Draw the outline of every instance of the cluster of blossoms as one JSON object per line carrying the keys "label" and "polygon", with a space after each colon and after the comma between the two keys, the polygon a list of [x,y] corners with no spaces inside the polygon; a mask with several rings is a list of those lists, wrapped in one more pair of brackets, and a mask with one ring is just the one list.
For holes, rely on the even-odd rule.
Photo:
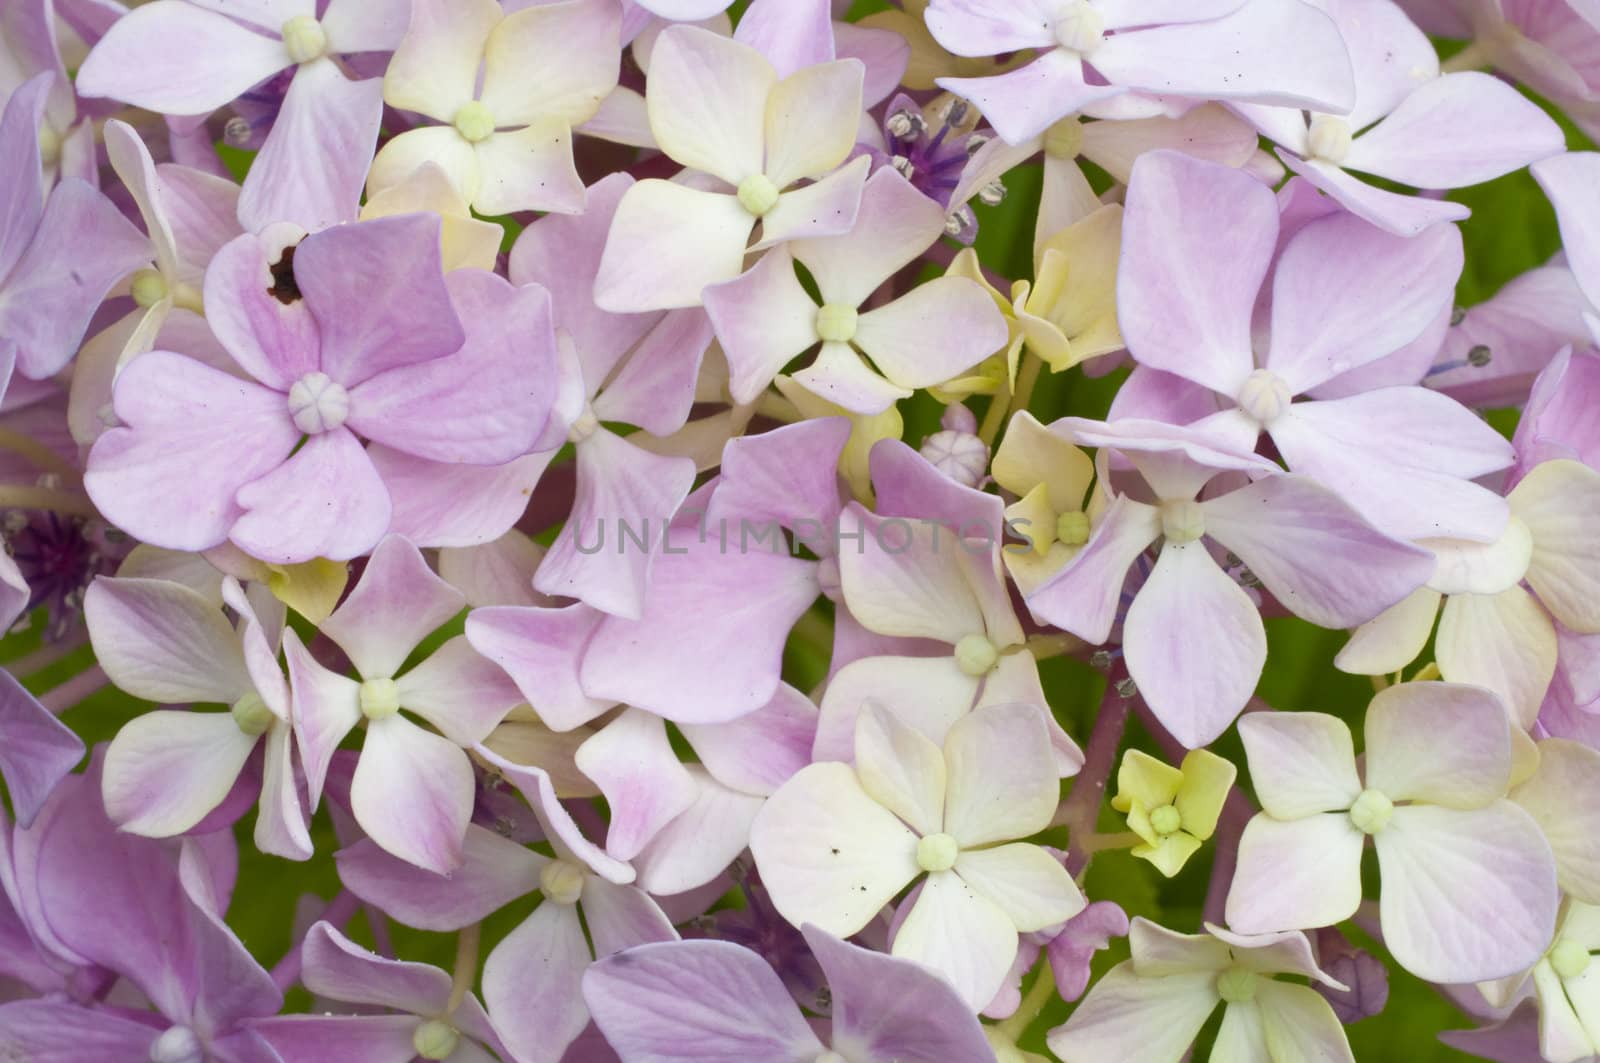
{"label": "cluster of blossoms", "polygon": [[[1569,149],[1600,133],[1600,12],[1587,0],[0,0],[0,623],[0,1059],[48,1063],[1123,1063],[1339,1063],[1365,1034],[1408,1061],[1456,1050],[1508,1063],[1600,1058],[1600,154]],[[1505,180],[1558,221],[1564,251],[1463,310],[1468,187]],[[1389,1033],[1391,987],[1444,1017]],[[1271,677],[1331,667],[1292,704]]]}

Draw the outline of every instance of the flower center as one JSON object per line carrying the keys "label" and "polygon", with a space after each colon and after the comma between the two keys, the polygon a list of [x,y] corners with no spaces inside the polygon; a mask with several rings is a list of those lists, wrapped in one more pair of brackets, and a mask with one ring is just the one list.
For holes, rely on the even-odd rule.
{"label": "flower center", "polygon": [[438,1061],[447,1059],[456,1051],[460,1038],[458,1032],[446,1022],[435,1019],[423,1023],[417,1027],[413,1035],[412,1044],[416,1055],[425,1060]]}
{"label": "flower center", "polygon": [[369,720],[380,720],[393,716],[399,711],[400,703],[397,685],[392,678],[375,678],[365,680],[359,687],[359,703],[362,714]]}
{"label": "flower center", "polygon": [[1362,791],[1350,809],[1349,816],[1355,827],[1366,834],[1373,835],[1384,829],[1392,816],[1394,808],[1391,800],[1381,792],[1370,788]]}
{"label": "flower center", "polygon": [[204,1050],[196,1034],[186,1026],[174,1026],[169,1028],[150,1045],[149,1056],[151,1063],[204,1063]]}
{"label": "flower center", "polygon": [[148,268],[137,271],[132,278],[130,294],[140,308],[148,309],[166,298],[169,290],[165,279],[158,270]]}
{"label": "flower center", "polygon": [[1218,975],[1215,985],[1216,991],[1223,1001],[1230,1004],[1250,1002],[1255,997],[1260,976],[1250,970],[1234,965]]}
{"label": "flower center", "polygon": [[739,185],[737,191],[737,199],[747,212],[756,217],[761,217],[773,209],[780,197],[780,191],[765,174],[755,174],[744,179]]}
{"label": "flower center", "polygon": [[1081,511],[1070,511],[1059,514],[1057,519],[1056,540],[1067,546],[1075,547],[1083,545],[1089,540],[1090,522],[1087,514]]}
{"label": "flower center", "polygon": [[916,850],[916,858],[918,865],[923,871],[936,872],[948,870],[955,864],[960,851],[956,838],[947,833],[941,832],[925,836],[919,840]]}
{"label": "flower center", "polygon": [[1179,830],[1181,826],[1181,815],[1172,803],[1158,807],[1151,812],[1149,818],[1153,830],[1159,835],[1169,835]]}
{"label": "flower center", "polygon": [[1571,939],[1562,938],[1547,952],[1550,963],[1557,975],[1564,979],[1576,978],[1586,970],[1591,960],[1591,954],[1579,943]]}
{"label": "flower center", "polygon": [[582,443],[592,436],[600,427],[600,423],[591,406],[585,406],[584,410],[569,428],[568,440],[575,445]]}
{"label": "flower center", "polygon": [[1160,508],[1163,533],[1168,542],[1181,545],[1198,540],[1206,532],[1203,508],[1194,500],[1172,500],[1163,503]]}
{"label": "flower center", "polygon": [[1288,409],[1292,397],[1288,386],[1280,377],[1268,370],[1257,369],[1248,376],[1239,393],[1236,400],[1243,411],[1263,426],[1271,425]]}
{"label": "flower center", "polygon": [[540,873],[540,888],[544,895],[552,902],[565,905],[575,904],[581,897],[584,889],[584,876],[582,870],[574,864],[566,860],[556,859],[547,863]]}
{"label": "flower center", "polygon": [[251,691],[235,702],[231,708],[231,714],[240,731],[247,735],[258,736],[268,730],[274,718],[273,714],[256,692]]}
{"label": "flower center", "polygon": [[1074,159],[1081,153],[1084,141],[1083,127],[1075,116],[1059,120],[1047,130],[1044,136],[1044,151],[1049,157],[1059,159]]}
{"label": "flower center", "polygon": [[478,143],[488,138],[495,130],[496,126],[494,118],[489,109],[481,102],[474,100],[463,104],[454,115],[453,125],[462,137],[472,143]]}
{"label": "flower center", "polygon": [[974,677],[983,676],[993,669],[998,660],[999,654],[993,642],[984,634],[970,634],[960,639],[955,645],[954,656],[959,669],[965,674]]}
{"label": "flower center", "polygon": [[288,392],[288,408],[295,424],[303,433],[313,435],[337,429],[345,423],[349,413],[349,395],[345,388],[321,372],[311,372],[295,381]]}
{"label": "flower center", "polygon": [[1098,11],[1081,1],[1070,5],[1055,22],[1054,31],[1057,42],[1063,48],[1080,56],[1087,56],[1097,49],[1104,39],[1105,21]]}
{"label": "flower center", "polygon": [[300,15],[286,21],[281,30],[283,42],[292,60],[299,65],[323,56],[327,52],[328,43],[325,31],[315,17],[308,15]]}
{"label": "flower center", "polygon": [[826,342],[850,342],[856,334],[858,322],[858,312],[856,308],[846,305],[828,303],[818,309],[815,321],[816,330],[820,339]]}
{"label": "flower center", "polygon": [[1310,124],[1308,136],[1308,147],[1312,157],[1336,165],[1342,163],[1347,156],[1353,143],[1353,133],[1349,124],[1344,118],[1328,115],[1318,115]]}

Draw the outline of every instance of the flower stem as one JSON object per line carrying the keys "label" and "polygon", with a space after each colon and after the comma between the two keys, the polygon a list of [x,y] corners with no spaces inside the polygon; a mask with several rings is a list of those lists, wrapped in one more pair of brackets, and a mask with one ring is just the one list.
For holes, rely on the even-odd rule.
{"label": "flower stem", "polygon": [[9,450],[24,457],[42,471],[54,473],[74,482],[80,478],[79,470],[52,449],[25,435],[8,429],[0,428],[0,449]]}
{"label": "flower stem", "polygon": [[448,1010],[453,1013],[471,989],[476,980],[481,934],[481,923],[474,923],[462,929],[458,934],[457,945]]}
{"label": "flower stem", "polygon": [[87,497],[73,493],[37,487],[7,485],[0,487],[0,509],[19,509],[52,511],[62,515],[89,518],[99,516],[97,511]]}
{"label": "flower stem", "polygon": [[1052,822],[1068,826],[1070,843],[1066,861],[1067,870],[1076,877],[1087,867],[1091,855],[1087,845],[1094,834],[1099,812],[1124,734],[1134,698],[1124,697],[1118,690],[1119,681],[1126,677],[1125,665],[1118,660],[1108,674],[1106,686],[1085,751],[1085,761],[1066,800]]}
{"label": "flower stem", "polygon": [[1463,49],[1440,64],[1441,73],[1445,74],[1479,69],[1490,64],[1486,48],[1481,42],[1474,40],[1466,45]]}
{"label": "flower stem", "polygon": [[82,672],[54,687],[39,696],[39,701],[53,714],[58,715],[73,707],[90,695],[104,687],[108,682],[107,676],[98,664],[93,664]]}
{"label": "flower stem", "polygon": [[6,663],[3,668],[18,678],[25,678],[53,664],[74,652],[84,645],[87,640],[87,633],[81,626],[78,630],[56,641],[47,641],[33,652]]}

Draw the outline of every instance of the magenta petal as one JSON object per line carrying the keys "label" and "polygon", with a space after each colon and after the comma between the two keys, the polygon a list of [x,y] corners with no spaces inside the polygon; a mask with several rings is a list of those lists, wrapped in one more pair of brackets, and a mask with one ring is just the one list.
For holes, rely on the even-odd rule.
{"label": "magenta petal", "polygon": [[556,350],[549,295],[537,286],[515,288],[492,273],[463,269],[450,275],[449,287],[462,320],[469,325],[465,341],[456,353],[393,368],[365,380],[350,393],[350,426],[361,435],[401,451],[434,461],[483,465],[499,465],[526,454],[545,427],[555,395]]}
{"label": "magenta petal", "polygon": [[85,749],[82,740],[58,720],[7,671],[0,669],[0,778],[4,779],[19,828],[28,828],[55,786],[82,758]]}
{"label": "magenta petal", "polygon": [[[603,428],[577,445],[577,495],[569,518],[535,574],[534,587],[543,593],[575,598],[609,614],[635,619],[641,615],[661,546],[658,540],[694,484],[695,468],[691,458],[656,455]],[[643,546],[630,534],[645,539]]]}
{"label": "magenta petal", "polygon": [[152,1045],[162,1031],[162,1026],[133,1021],[109,1010],[96,1010],[62,1000],[36,999],[13,1001],[0,1006],[0,1043],[18,1059],[36,1063],[78,1063],[90,1059],[116,1059],[143,1060],[149,1057]]}
{"label": "magenta petal", "polygon": [[281,465],[299,438],[281,394],[170,352],[154,351],[138,357],[120,374],[114,394],[117,415],[124,425],[102,434],[90,453],[84,485],[104,516],[147,543],[179,550],[203,550],[222,543],[242,511],[233,498],[239,489]]}
{"label": "magenta petal", "polygon": [[[239,218],[247,228],[258,231],[275,222],[292,222],[311,233],[354,220],[359,212],[361,193],[375,147],[383,108],[381,78],[350,82],[330,58],[303,64],[296,73],[264,147],[256,157],[245,180],[238,204]],[[396,263],[391,260],[385,273],[363,273],[364,278],[392,275]]]}
{"label": "magenta petal", "polygon": [[[62,368],[76,352],[93,315],[112,286],[150,258],[150,243],[98,189],[74,177],[61,180],[48,200],[36,235],[0,288],[0,332],[17,343],[17,369],[25,376],[39,380]],[[94,247],[93,255],[83,255],[84,247]]]}
{"label": "magenta petal", "polygon": [[370,551],[390,525],[391,506],[387,490],[356,437],[343,428],[309,437],[294,455],[265,475],[242,487],[235,497],[246,512],[234,523],[228,537],[245,552],[264,561],[289,564],[320,557],[343,561]]}
{"label": "magenta petal", "polygon": [[445,972],[426,964],[386,959],[352,942],[330,924],[320,921],[308,930],[303,945],[304,983],[312,992],[343,1002],[390,1007],[420,1016],[444,1015],[448,1009],[451,980]]}
{"label": "magenta petal", "polygon": [[756,953],[737,945],[719,941],[699,940],[645,945],[596,962],[583,979],[583,995],[607,1039],[626,1060],[671,1059],[687,1044],[693,1044],[698,1063],[812,1063],[823,1049],[777,975]]}
{"label": "magenta petal", "polygon": [[439,217],[413,213],[337,227],[308,237],[296,248],[294,277],[322,331],[321,370],[350,389],[383,371],[451,354],[461,347],[465,337],[442,273]]}
{"label": "magenta petal", "polygon": [[453,931],[484,919],[503,906],[539,888],[539,873],[546,860],[522,845],[475,824],[467,829],[463,850],[463,863],[447,876],[435,874],[390,855],[368,838],[335,854],[342,883],[355,894],[409,926],[436,931]]}
{"label": "magenta petal", "polygon": [[1157,510],[1152,507],[1120,495],[1115,497],[1085,547],[1063,570],[1038,588],[1026,600],[1033,615],[1094,644],[1104,643],[1110,635],[1129,568],[1161,532]]}
{"label": "magenta petal", "polygon": [[687,769],[677,760],[661,718],[630,708],[586,740],[574,756],[577,767],[600,787],[612,811],[605,850],[620,860],[631,860],[666,824],[692,806],[698,791]]}
{"label": "magenta petal", "polygon": [[721,725],[684,725],[680,728],[709,772],[723,785],[752,794],[767,795],[811,761],[811,752],[818,728],[818,710],[811,700],[792,686],[782,684],[773,700],[751,713]]}
{"label": "magenta petal", "polygon": [[415,1058],[414,1033],[421,1021],[410,1014],[343,1015],[323,1014],[309,1015],[293,1014],[266,1019],[253,1026],[283,1059],[304,1063],[413,1063]]}
{"label": "magenta petal", "polygon": [[833,1048],[849,1059],[891,1059],[905,1063],[944,1063],[951,1060],[982,1060],[990,1049],[980,1023],[948,982],[917,963],[854,945],[807,924],[802,930],[825,975],[832,996]]}

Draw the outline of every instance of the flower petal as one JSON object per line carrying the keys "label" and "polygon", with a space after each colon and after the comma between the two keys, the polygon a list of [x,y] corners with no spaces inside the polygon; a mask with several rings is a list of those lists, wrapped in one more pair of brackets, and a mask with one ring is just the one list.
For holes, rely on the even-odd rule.
{"label": "flower petal", "polygon": [[244,733],[230,714],[157,711],[137,717],[124,726],[106,751],[103,784],[106,813],[127,831],[149,837],[171,837],[195,826],[227,797],[257,743],[257,736]]}
{"label": "flower petal", "polygon": [[85,594],[84,611],[99,662],[113,682],[134,696],[160,703],[201,702],[230,704],[252,691],[239,638],[218,607],[199,593],[178,583],[157,579],[125,579],[101,577],[92,583]]}
{"label": "flower petal", "polygon": [[383,958],[351,941],[329,923],[319,921],[306,933],[303,948],[305,986],[312,992],[342,1002],[390,1007],[419,1016],[441,1015],[447,1013],[451,979],[446,973],[427,964]]}
{"label": "flower petal", "polygon": [[460,592],[434,573],[419,550],[400,536],[389,536],[377,545],[360,579],[341,604],[320,628],[346,651],[363,678],[392,678],[412,651],[431,633],[464,608],[465,601]]}
{"label": "flower petal", "polygon": [[855,143],[862,106],[862,89],[865,67],[859,59],[843,58],[801,68],[773,86],[766,102],[764,127],[766,147],[764,174],[780,190],[803,178],[819,178],[843,164]]}
{"label": "flower petal", "polygon": [[462,746],[470,746],[485,740],[511,709],[524,700],[520,691],[500,667],[478,653],[463,635],[448,640],[414,668],[409,670],[396,681],[400,702],[405,709],[425,719],[453,742]]}
{"label": "flower petal", "polygon": [[1019,931],[1026,933],[1043,930],[1061,923],[1082,911],[1087,902],[1072,877],[1058,860],[1042,847],[1021,842],[961,852],[954,867],[961,880],[1002,910]]}
{"label": "flower petal", "polygon": [[1227,729],[1252,694],[1266,659],[1266,635],[1256,604],[1219,566],[1201,541],[1177,545],[1168,540],[1144,586],[1137,592],[1124,623],[1124,644],[1129,672],[1154,715],[1189,749],[1208,744]]}
{"label": "flower petal", "polygon": [[848,765],[824,762],[804,768],[768,799],[751,826],[750,848],[776,909],[794,925],[810,922],[841,937],[859,932],[920,871],[914,858],[917,836],[867,794]]}
{"label": "flower petal", "polygon": [[1455,594],[1446,599],[1435,639],[1435,657],[1444,678],[1450,682],[1472,684],[1487,688],[1499,696],[1513,719],[1526,728],[1534,721],[1555,673],[1559,646],[1553,622],[1532,596],[1519,585],[1495,595]]}
{"label": "flower petal", "polygon": [[368,723],[365,741],[351,785],[351,809],[370,838],[387,851],[422,868],[445,875],[462,862],[463,841],[473,808],[475,778],[469,761],[459,746],[396,715]]}
{"label": "flower petal", "polygon": [[715,175],[734,187],[748,177],[762,173],[766,104],[779,78],[769,62],[756,50],[698,27],[674,25],[658,37],[650,56],[650,75],[646,99],[652,132],[661,149],[678,164]]}
{"label": "flower petal", "polygon": [[1580,462],[1565,459],[1540,463],[1521,480],[1508,498],[1514,513],[1530,531],[1534,550],[1525,576],[1540,600],[1561,623],[1579,633],[1600,632],[1600,547],[1589,532],[1589,517],[1600,510],[1600,472]]}
{"label": "flower petal", "polygon": [[1344,1029],[1327,999],[1312,988],[1267,979],[1257,987],[1257,1006],[1265,1038],[1264,1046],[1271,1059],[1297,1059],[1325,1061],[1329,1063],[1355,1063]]}
{"label": "flower petal", "polygon": [[1129,1063],[1168,1063],[1183,1057],[1220,1001],[1214,989],[1215,973],[1206,971],[1152,978],[1139,978],[1128,961],[1114,967],[1097,981],[1064,1025],[1050,1031],[1047,1041],[1052,1052],[1069,1063],[1087,1063],[1112,1059]]}
{"label": "flower petal", "polygon": [[485,56],[485,73],[481,99],[500,125],[535,125],[542,119],[571,127],[589,120],[618,83],[620,48],[620,17],[615,6],[602,0],[525,7],[506,16],[489,36]]}
{"label": "flower petal", "polygon": [[912,907],[897,929],[890,952],[896,956],[914,961],[946,977],[973,1011],[982,1008],[999,990],[1015,958],[1018,946],[1018,932],[1003,909],[966,885],[955,871],[932,872],[909,903]]}
{"label": "flower petal", "polygon": [[1328,812],[1284,822],[1262,812],[1250,820],[1240,837],[1236,867],[1226,903],[1227,923],[1235,930],[1246,934],[1330,926],[1354,915],[1361,902],[1360,862],[1365,838],[1345,812]]}
{"label": "flower petal", "polygon": [[442,122],[453,121],[457,109],[474,98],[479,69],[490,33],[505,16],[500,6],[492,0],[413,0],[409,28],[387,65],[383,82],[385,101],[392,107],[423,114]]}
{"label": "flower petal", "polygon": [[1097,646],[1108,640],[1120,606],[1123,588],[1130,568],[1160,534],[1159,512],[1155,507],[1117,494],[1103,513],[1088,542],[1059,573],[1038,587],[1026,600],[1030,611],[1043,621],[1066,630]]}
{"label": "flower petal", "polygon": [[595,283],[595,302],[601,309],[617,313],[699,306],[705,287],[737,277],[742,270],[746,245],[756,220],[732,195],[702,190],[651,178],[629,188],[618,206]]}
{"label": "flower petal", "polygon": [[1554,737],[1540,742],[1537,774],[1511,792],[1510,798],[1535,818],[1551,847],[1557,863],[1558,882],[1563,891],[1586,904],[1600,902],[1600,795],[1595,794],[1600,782],[1600,753],[1580,743]]}
{"label": "flower petal", "polygon": [[1030,836],[1048,827],[1060,797],[1058,775],[1043,712],[1031,704],[1003,704],[980,708],[953,723],[944,740],[944,757],[948,771],[944,802],[943,830],[955,837],[963,849]]}
{"label": "flower petal", "polygon": [[934,834],[944,830],[944,806],[946,795],[946,763],[938,746],[876,704],[867,702],[855,720],[855,772],[862,788],[874,801],[896,815],[920,835]]}
{"label": "flower petal", "polygon": [[236,501],[246,511],[235,521],[228,535],[233,543],[255,558],[284,565],[317,559],[348,560],[370,551],[389,527],[391,508],[387,490],[355,436],[343,428],[310,437],[287,461],[239,489]]}
{"label": "flower petal", "polygon": [[1512,771],[1512,751],[1502,702],[1490,691],[1477,687],[1437,682],[1412,682],[1393,685],[1378,693],[1369,704],[1364,723],[1366,784],[1394,801],[1420,802],[1462,809],[1479,808],[1505,795]]}
{"label": "flower petal", "polygon": [[546,899],[490,952],[483,971],[483,994],[496,1030],[518,1059],[557,1061],[589,1022],[589,1013],[581,994],[582,979],[593,958],[575,907]]}
{"label": "flower petal", "polygon": [[1312,712],[1257,712],[1244,715],[1238,728],[1248,759],[1250,779],[1263,808],[1270,816],[1291,821],[1318,813],[1349,809],[1363,788],[1356,767],[1353,742],[1349,727],[1335,716]]}
{"label": "flower petal", "polygon": [[630,708],[586,740],[576,753],[576,766],[597,784],[608,801],[611,812],[606,848],[609,854],[621,860],[630,860],[671,820],[688,809],[694,802],[697,790],[694,781],[673,751],[662,718]]}
{"label": "flower petal", "polygon": [[1555,866],[1550,848],[1527,813],[1507,800],[1469,812],[1425,805],[1397,807],[1390,822],[1375,838],[1382,882],[1380,914],[1385,944],[1405,970],[1430,981],[1456,983],[1486,981],[1515,974],[1535,964],[1553,936],[1558,898]]}

